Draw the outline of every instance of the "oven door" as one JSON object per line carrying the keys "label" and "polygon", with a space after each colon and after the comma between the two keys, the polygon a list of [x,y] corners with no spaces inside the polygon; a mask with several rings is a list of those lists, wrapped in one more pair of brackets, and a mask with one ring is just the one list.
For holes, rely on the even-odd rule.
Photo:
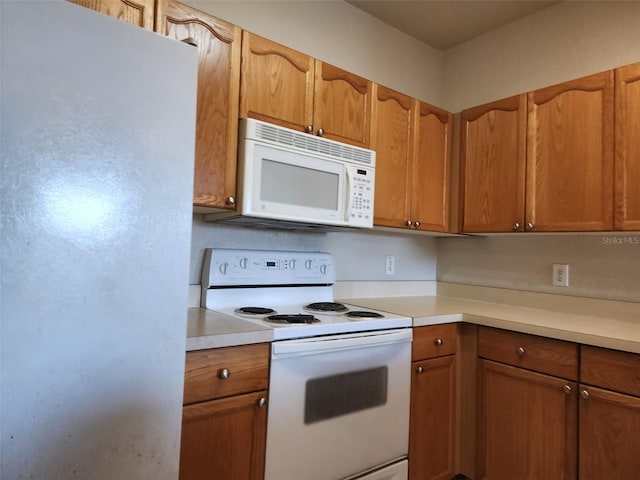
{"label": "oven door", "polygon": [[240,173],[241,177],[240,208],[243,215],[292,221],[338,225],[346,225],[346,194],[347,182],[346,167],[344,163],[330,160],[305,152],[300,152],[257,142],[246,139],[241,145],[241,161]]}
{"label": "oven door", "polygon": [[383,465],[406,458],[408,450],[411,348],[412,329],[390,330],[273,342],[269,397],[265,480],[335,480],[353,477]]}

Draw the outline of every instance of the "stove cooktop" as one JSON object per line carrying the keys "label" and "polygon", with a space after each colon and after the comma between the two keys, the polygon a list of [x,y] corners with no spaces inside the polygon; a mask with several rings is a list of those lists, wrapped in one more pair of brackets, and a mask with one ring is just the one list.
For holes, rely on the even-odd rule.
{"label": "stove cooktop", "polygon": [[333,297],[333,286],[335,275],[333,259],[329,253],[320,252],[272,251],[235,249],[207,249],[203,268],[202,285],[202,307],[274,329],[274,340],[411,327],[411,318],[387,312],[365,310],[361,307],[336,302]]}

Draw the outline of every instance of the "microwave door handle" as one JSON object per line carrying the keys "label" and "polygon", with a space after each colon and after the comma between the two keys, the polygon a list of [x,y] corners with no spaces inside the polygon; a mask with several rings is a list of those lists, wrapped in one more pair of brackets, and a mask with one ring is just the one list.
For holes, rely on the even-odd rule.
{"label": "microwave door handle", "polygon": [[353,205],[352,198],[352,172],[350,166],[346,166],[346,197],[347,207],[345,210],[345,217],[343,221],[348,222],[351,216],[352,210],[352,203]]}

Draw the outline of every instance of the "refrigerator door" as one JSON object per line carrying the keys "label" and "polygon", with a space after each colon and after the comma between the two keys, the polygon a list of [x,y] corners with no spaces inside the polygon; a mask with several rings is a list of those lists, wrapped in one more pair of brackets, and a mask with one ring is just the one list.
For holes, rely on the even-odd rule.
{"label": "refrigerator door", "polygon": [[0,182],[1,460],[1,479],[177,479],[179,453],[191,228],[197,56],[193,48],[65,1],[1,2],[1,147]]}

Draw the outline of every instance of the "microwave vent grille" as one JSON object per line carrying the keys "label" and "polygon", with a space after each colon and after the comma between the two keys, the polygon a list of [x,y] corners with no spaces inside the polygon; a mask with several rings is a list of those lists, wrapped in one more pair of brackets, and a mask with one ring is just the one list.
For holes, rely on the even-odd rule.
{"label": "microwave vent grille", "polygon": [[373,165],[375,160],[375,152],[373,151],[360,148],[321,138],[310,134],[297,132],[272,125],[261,123],[256,124],[256,132],[258,139],[306,151],[320,154],[334,158],[338,158],[353,163],[357,163],[367,165]]}

